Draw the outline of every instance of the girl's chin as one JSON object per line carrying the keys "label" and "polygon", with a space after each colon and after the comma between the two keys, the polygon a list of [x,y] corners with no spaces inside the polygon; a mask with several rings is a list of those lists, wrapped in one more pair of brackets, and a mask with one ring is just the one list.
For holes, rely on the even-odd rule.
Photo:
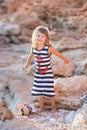
{"label": "girl's chin", "polygon": [[39,45],[44,43],[42,42],[38,42]]}

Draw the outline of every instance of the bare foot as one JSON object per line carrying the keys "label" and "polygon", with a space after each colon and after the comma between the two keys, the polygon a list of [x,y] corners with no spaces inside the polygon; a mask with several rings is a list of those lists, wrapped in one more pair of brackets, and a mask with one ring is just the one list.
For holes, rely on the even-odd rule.
{"label": "bare foot", "polygon": [[44,110],[39,109],[38,111],[37,109],[37,114],[44,112]]}

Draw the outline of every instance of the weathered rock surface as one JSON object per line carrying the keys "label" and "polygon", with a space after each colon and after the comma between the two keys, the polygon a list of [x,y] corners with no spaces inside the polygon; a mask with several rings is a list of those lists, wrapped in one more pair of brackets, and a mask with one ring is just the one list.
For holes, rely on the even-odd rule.
{"label": "weathered rock surface", "polygon": [[74,119],[71,127],[71,130],[86,130],[87,128],[87,104],[85,104],[81,107],[83,108],[78,109],[77,111]]}
{"label": "weathered rock surface", "polygon": [[[42,130],[86,130],[87,128],[86,106],[87,100],[86,96],[87,90],[87,0],[74,0],[72,1],[66,0],[19,0],[21,1],[15,0],[0,0],[0,98],[4,96],[9,104],[9,108],[14,112],[15,116],[12,120],[7,120],[4,122],[0,121],[0,130]],[[29,52],[31,44],[31,37],[33,29],[38,25],[42,25],[41,24],[45,25],[49,27],[51,36],[52,42],[56,49],[66,56],[69,60],[70,58],[71,64],[67,65],[62,61],[54,56],[52,56],[52,64],[53,72],[55,76],[55,84],[56,100],[57,112],[55,117],[50,117],[50,109],[49,111],[50,106],[49,99],[45,99],[45,104],[46,110],[42,114],[34,115],[30,115],[29,117],[19,116],[16,107],[17,103],[35,103],[36,106],[38,106],[37,98],[31,97],[31,92],[33,81],[34,68],[33,61],[30,67],[30,73],[23,71],[23,67]]]}

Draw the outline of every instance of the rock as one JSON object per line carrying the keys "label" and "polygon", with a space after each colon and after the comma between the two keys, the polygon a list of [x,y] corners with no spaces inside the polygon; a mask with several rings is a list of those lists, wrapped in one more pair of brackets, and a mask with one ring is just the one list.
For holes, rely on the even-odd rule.
{"label": "rock", "polygon": [[65,121],[68,122],[72,122],[75,116],[75,111],[72,111],[66,116]]}
{"label": "rock", "polygon": [[69,64],[64,63],[64,61],[56,56],[54,55],[51,56],[51,61],[53,73],[54,75],[67,76],[72,76],[74,72],[75,68],[74,64],[71,63]]}
{"label": "rock", "polygon": [[87,104],[84,104],[81,109],[77,110],[76,114],[71,127],[71,130],[86,130],[87,128]]}
{"label": "rock", "polygon": [[6,23],[2,24],[1,23],[0,30],[0,34],[3,35],[8,35],[9,34],[16,35],[20,34],[20,25],[16,24]]}
{"label": "rock", "polygon": [[77,40],[73,38],[65,37],[64,37],[60,40],[59,40],[56,46],[56,49],[62,51],[69,49],[76,49],[79,48],[77,49],[81,48],[85,48],[86,47],[86,43],[83,41]]}
{"label": "rock", "polygon": [[82,106],[82,102],[80,98],[80,97],[83,93],[83,92],[87,90],[87,76],[83,75],[84,76],[75,76],[67,78],[60,78],[56,79],[54,85],[56,96],[56,100],[58,103],[58,105],[68,109],[76,109]]}

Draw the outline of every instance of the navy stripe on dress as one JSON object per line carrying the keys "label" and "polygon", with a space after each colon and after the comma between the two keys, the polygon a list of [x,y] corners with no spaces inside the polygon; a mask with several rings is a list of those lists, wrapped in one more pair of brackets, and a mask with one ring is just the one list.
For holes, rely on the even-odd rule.
{"label": "navy stripe on dress", "polygon": [[40,95],[47,96],[53,96],[55,95],[54,88],[54,78],[51,65],[50,62],[50,55],[48,54],[48,50],[49,46],[46,45],[43,49],[39,50],[35,49],[33,49],[33,53],[35,57],[35,68],[34,81],[31,93],[33,96],[42,96]]}

